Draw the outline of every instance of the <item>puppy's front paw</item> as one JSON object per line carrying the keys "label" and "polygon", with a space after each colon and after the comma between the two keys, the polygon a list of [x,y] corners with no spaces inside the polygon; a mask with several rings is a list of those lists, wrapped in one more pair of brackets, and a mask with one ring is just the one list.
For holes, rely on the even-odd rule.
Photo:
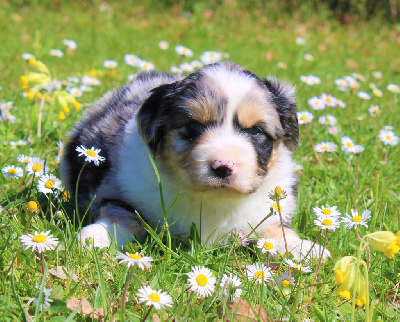
{"label": "puppy's front paw", "polygon": [[103,248],[109,247],[111,243],[111,239],[108,231],[103,225],[98,223],[94,223],[83,228],[82,229],[80,233],[78,235],[82,242],[85,243],[86,238],[90,238],[94,239],[91,245],[96,247]]}
{"label": "puppy's front paw", "polygon": [[299,241],[298,245],[291,245],[294,247],[290,250],[296,260],[300,261],[301,260],[309,253],[308,258],[318,258],[322,255],[323,259],[325,260],[327,258],[331,256],[329,250],[325,248],[323,254],[322,253],[322,252],[323,247],[317,244],[315,244],[312,248],[312,242],[308,240],[299,239]]}

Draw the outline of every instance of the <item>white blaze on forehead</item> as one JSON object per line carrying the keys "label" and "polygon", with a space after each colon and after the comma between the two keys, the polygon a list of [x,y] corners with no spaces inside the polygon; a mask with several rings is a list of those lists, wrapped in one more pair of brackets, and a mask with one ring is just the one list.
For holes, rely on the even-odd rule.
{"label": "white blaze on forehead", "polygon": [[205,71],[211,85],[217,88],[227,100],[227,105],[225,110],[224,119],[222,123],[222,127],[229,131],[233,130],[234,118],[237,117],[241,127],[245,128],[249,128],[261,122],[265,125],[268,133],[275,138],[275,133],[277,129],[282,130],[282,128],[278,114],[267,89],[260,87],[258,81],[240,70],[228,70],[220,68],[213,68]]}

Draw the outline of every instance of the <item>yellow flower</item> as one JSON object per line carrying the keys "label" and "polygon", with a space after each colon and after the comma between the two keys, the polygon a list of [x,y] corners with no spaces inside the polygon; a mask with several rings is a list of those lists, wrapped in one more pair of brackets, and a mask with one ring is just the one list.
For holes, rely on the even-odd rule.
{"label": "yellow flower", "polygon": [[81,104],[78,102],[74,102],[73,105],[76,111],[79,111],[81,108]]}
{"label": "yellow flower", "polygon": [[59,112],[58,117],[59,120],[65,120],[66,118],[65,114],[63,113],[65,112]]}
{"label": "yellow flower", "polygon": [[388,257],[389,259],[393,259],[395,255],[396,254],[400,251],[400,247],[395,243],[391,243],[393,244],[388,245],[387,249],[384,251],[384,255]]}
{"label": "yellow flower", "polygon": [[336,293],[336,295],[340,296],[347,299],[350,299],[351,296],[350,291],[347,290],[343,288],[339,288]]}
{"label": "yellow flower", "polygon": [[335,270],[334,273],[335,271],[335,276],[337,284],[339,285],[343,283],[344,281],[344,275],[342,271],[340,270]]}
{"label": "yellow flower", "polygon": [[372,233],[365,235],[364,239],[368,239],[368,244],[371,249],[377,251],[381,252],[385,252],[388,246],[391,244],[396,242],[396,237],[393,232],[389,231],[377,231]]}
{"label": "yellow flower", "polygon": [[360,307],[365,306],[366,304],[366,297],[364,296],[360,296],[362,297],[357,297],[355,300],[355,304]]}
{"label": "yellow flower", "polygon": [[399,247],[400,247],[400,232],[399,230],[396,234],[396,242]]}
{"label": "yellow flower", "polygon": [[334,267],[335,276],[337,284],[341,285],[341,288],[345,289],[350,290],[353,285],[354,285],[356,273],[358,265],[356,265],[357,260],[355,257],[351,256],[346,256],[341,259],[337,261]]}
{"label": "yellow flower", "polygon": [[26,212],[30,215],[34,215],[38,213],[39,213],[39,206],[37,202],[33,200],[32,200],[25,204],[25,208]]}

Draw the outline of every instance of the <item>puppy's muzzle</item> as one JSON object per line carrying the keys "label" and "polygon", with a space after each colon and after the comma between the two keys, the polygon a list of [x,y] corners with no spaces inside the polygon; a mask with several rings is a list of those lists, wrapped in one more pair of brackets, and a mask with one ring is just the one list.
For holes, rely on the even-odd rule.
{"label": "puppy's muzzle", "polygon": [[235,163],[232,161],[226,161],[214,160],[211,164],[211,170],[213,174],[217,177],[221,178],[225,178],[231,176],[233,173],[235,169]]}

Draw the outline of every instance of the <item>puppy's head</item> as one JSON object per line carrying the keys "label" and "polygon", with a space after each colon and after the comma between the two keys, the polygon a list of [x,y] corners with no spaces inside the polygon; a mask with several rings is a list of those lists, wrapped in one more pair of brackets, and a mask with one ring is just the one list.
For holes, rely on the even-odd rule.
{"label": "puppy's head", "polygon": [[143,139],[157,159],[169,171],[187,188],[197,191],[221,189],[243,193],[253,192],[260,186],[271,168],[279,157],[276,152],[282,143],[290,150],[294,150],[298,141],[298,127],[294,97],[294,89],[289,85],[274,79],[261,80],[258,76],[233,63],[225,62],[207,66],[180,81],[155,88],[150,96],[138,112],[137,119],[139,131]]}

